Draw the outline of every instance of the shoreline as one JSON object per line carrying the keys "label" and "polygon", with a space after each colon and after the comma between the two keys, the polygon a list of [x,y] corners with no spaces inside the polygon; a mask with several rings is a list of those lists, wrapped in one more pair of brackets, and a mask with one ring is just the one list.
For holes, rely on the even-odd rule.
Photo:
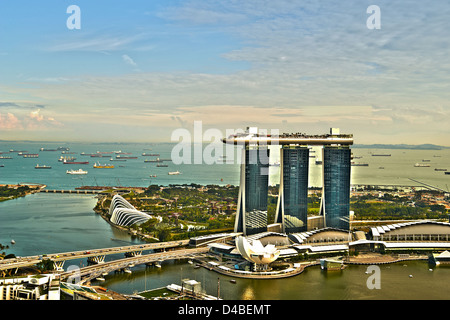
{"label": "shoreline", "polygon": [[[251,272],[245,273],[225,270],[219,267],[210,265],[204,261],[198,260],[201,267],[203,267],[211,271],[217,272],[217,273],[235,278],[261,280],[280,279],[292,277],[302,274],[306,268],[320,265],[319,261],[315,260],[299,263],[301,265],[288,272],[282,270],[275,273],[271,272]],[[414,256],[406,258],[394,258],[396,254],[392,255],[386,254],[375,257],[371,254],[371,258],[363,257],[359,258],[360,261],[355,261],[359,259],[357,258],[352,257],[353,259],[348,261],[343,259],[344,264],[344,268],[338,271],[344,270],[349,265],[377,265],[390,264],[408,261],[428,261],[428,256],[420,255],[422,256]]]}

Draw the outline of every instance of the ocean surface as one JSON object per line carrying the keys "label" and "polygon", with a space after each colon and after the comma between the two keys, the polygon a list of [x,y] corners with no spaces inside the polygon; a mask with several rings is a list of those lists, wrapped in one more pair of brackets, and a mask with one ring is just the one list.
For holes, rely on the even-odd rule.
{"label": "ocean surface", "polygon": [[[115,143],[102,144],[74,143],[67,144],[32,142],[0,142],[0,156],[13,158],[0,160],[0,182],[9,184],[26,183],[46,184],[48,189],[59,189],[66,190],[84,186],[136,186],[145,187],[151,184],[165,185],[174,184],[200,184],[239,185],[240,153],[235,149],[232,155],[222,144],[214,146],[220,155],[215,156],[219,163],[209,164],[210,149],[206,144],[200,150],[200,156],[196,155],[193,147],[187,160],[180,164],[175,164],[177,159],[184,155],[178,152],[172,153],[176,144],[172,143],[151,144]],[[435,171],[436,168],[450,170],[450,149],[434,150],[367,149],[366,149],[352,148],[355,163],[365,163],[369,166],[352,166],[351,184],[380,185],[431,186],[447,192],[450,179],[450,175],[445,175],[443,171]],[[309,185],[313,187],[321,187],[322,166],[315,163],[316,159],[321,160],[322,154],[320,147],[312,147],[310,155],[310,164]],[[272,165],[269,171],[271,186],[279,183],[279,166]],[[89,161],[89,164],[64,164],[57,160],[62,156],[75,157],[77,161]],[[110,161],[111,158],[115,159],[118,151],[132,154],[120,156],[134,156],[138,158],[124,161]],[[172,159],[173,155],[176,161],[163,161],[168,167],[157,167],[157,163],[143,162],[150,159]],[[22,151],[39,154],[39,158],[25,158],[10,150]],[[72,154],[63,154],[59,151],[40,151],[41,148],[54,149],[66,146]],[[272,149],[270,163],[275,165],[279,160],[279,151]],[[69,175],[65,171],[81,169],[88,171],[88,175]],[[93,168],[94,163],[113,164],[114,169],[103,169]],[[95,154],[99,152],[109,152],[101,157],[92,157],[80,154]],[[36,164],[51,166],[51,169],[35,169]],[[429,167],[413,167],[417,163],[429,165]],[[168,175],[174,171],[179,171],[180,175]],[[158,156],[143,156],[143,153],[160,155]],[[201,159],[200,163],[194,163],[195,157]],[[382,154],[391,156],[373,156]],[[226,157],[224,162],[222,157]]]}

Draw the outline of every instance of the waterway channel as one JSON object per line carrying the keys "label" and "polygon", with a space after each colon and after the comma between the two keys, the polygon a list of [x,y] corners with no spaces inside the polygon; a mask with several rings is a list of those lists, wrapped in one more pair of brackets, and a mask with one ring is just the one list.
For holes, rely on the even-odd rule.
{"label": "waterway channel", "polygon": [[[439,267],[431,269],[427,262],[421,261],[402,262],[388,265],[380,265],[380,289],[368,289],[367,282],[372,274],[366,274],[367,266],[351,265],[342,271],[324,272],[317,266],[308,268],[301,274],[290,278],[269,280],[236,279],[236,283],[230,283],[231,278],[203,268],[197,268],[185,261],[165,261],[161,268],[141,266],[133,267],[133,274],[113,273],[105,276],[106,281],[98,284],[118,292],[127,294],[162,287],[172,283],[180,284],[183,279],[194,279],[201,282],[206,293],[217,297],[219,280],[220,282],[220,297],[226,300],[304,300],[308,299],[321,300],[369,300],[373,299],[400,300],[430,299],[437,300],[450,300],[450,267]],[[138,244],[142,241],[132,236],[111,226],[92,210],[97,200],[92,195],[44,194],[35,194],[25,197],[0,203],[0,243],[11,247],[5,251],[21,256],[120,246],[127,244]],[[85,260],[66,262],[65,270],[72,264],[81,265],[86,264]],[[10,244],[11,239],[15,240],[16,244]],[[106,260],[113,259],[113,256],[107,256]]]}

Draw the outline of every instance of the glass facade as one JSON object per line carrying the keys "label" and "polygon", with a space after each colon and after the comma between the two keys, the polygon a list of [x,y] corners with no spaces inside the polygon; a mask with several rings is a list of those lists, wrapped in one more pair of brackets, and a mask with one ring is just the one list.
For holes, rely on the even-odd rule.
{"label": "glass facade", "polygon": [[277,222],[283,224],[285,234],[288,233],[302,232],[307,230],[307,214],[308,192],[309,153],[309,148],[300,146],[284,146],[281,150],[281,171],[282,179],[280,185],[280,198],[277,209]]}
{"label": "glass facade", "polygon": [[326,227],[332,227],[347,230],[349,229],[350,195],[350,181],[351,159],[351,152],[350,148],[343,146],[335,147],[326,145],[323,149],[323,187],[321,207],[321,212],[325,217],[325,221]]}
{"label": "glass facade", "polygon": [[267,147],[246,147],[245,151],[245,161],[241,168],[245,172],[241,172],[241,179],[238,211],[236,216],[237,222],[235,228],[235,232],[242,232],[246,235],[250,235],[267,231],[267,217],[268,195],[269,171],[269,151]]}

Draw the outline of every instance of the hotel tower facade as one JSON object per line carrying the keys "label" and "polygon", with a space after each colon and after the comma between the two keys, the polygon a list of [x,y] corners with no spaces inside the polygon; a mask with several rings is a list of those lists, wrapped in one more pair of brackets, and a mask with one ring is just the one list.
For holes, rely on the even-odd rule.
{"label": "hotel tower facade", "polygon": [[322,170],[322,195],[320,207],[320,214],[323,219],[322,226],[349,230],[351,152],[349,145],[353,144],[353,134],[340,134],[338,129],[331,129],[330,134],[322,135],[288,134],[273,136],[266,135],[262,136],[257,134],[256,128],[251,128],[247,133],[230,136],[222,142],[243,145],[239,194],[235,225],[235,232],[242,232],[244,236],[267,231],[267,208],[269,173],[269,145],[277,145],[280,149],[280,175],[279,194],[275,216],[275,223],[281,225],[281,231],[285,233],[295,233],[308,231],[308,219],[307,215],[308,203],[309,146],[318,145],[322,146],[323,153]]}

